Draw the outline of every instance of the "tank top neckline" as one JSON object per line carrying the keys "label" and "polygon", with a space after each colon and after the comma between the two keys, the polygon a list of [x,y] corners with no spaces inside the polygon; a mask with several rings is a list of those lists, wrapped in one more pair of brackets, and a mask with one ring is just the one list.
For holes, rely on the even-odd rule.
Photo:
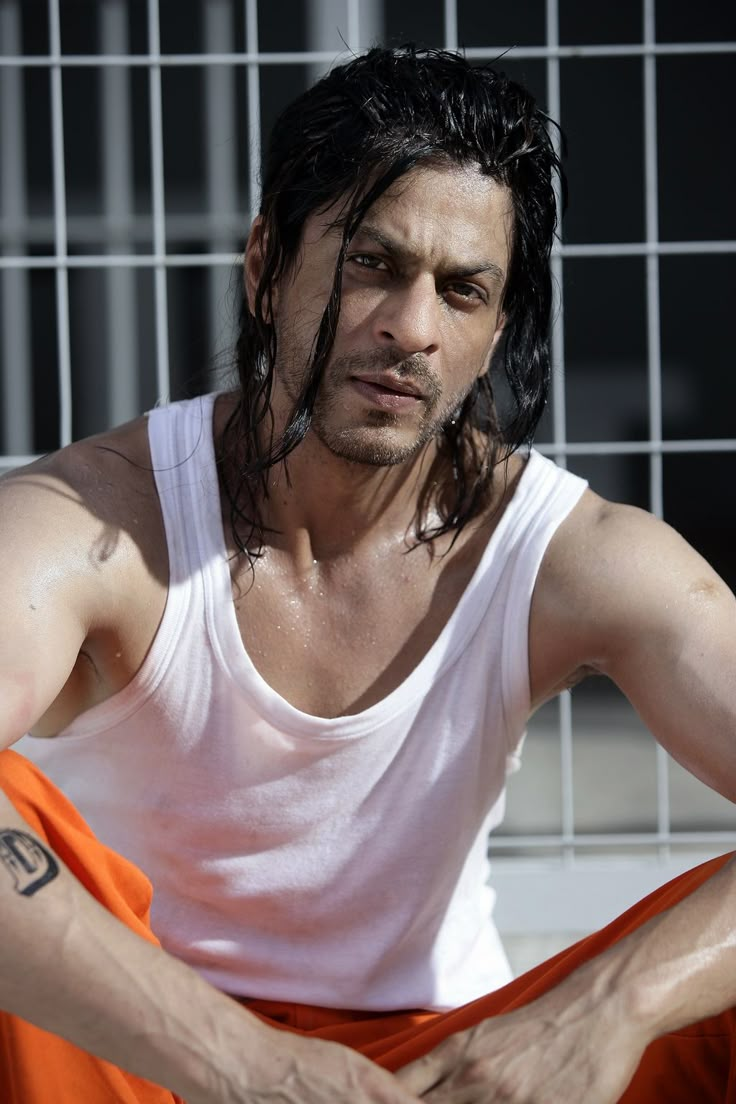
{"label": "tank top neckline", "polygon": [[[199,563],[208,565],[204,575],[206,611],[211,641],[219,662],[229,676],[252,701],[262,717],[292,735],[338,739],[362,735],[389,723],[420,696],[461,653],[476,630],[488,604],[488,592],[480,603],[474,598],[479,585],[518,520],[534,478],[533,471],[544,459],[532,450],[517,485],[452,613],[426,652],[402,682],[378,702],[357,713],[326,718],[302,711],[288,701],[263,678],[250,657],[238,623],[233,597],[219,494],[193,495],[193,507],[198,512]],[[197,462],[202,471],[211,471],[216,481],[213,422],[216,394],[200,397],[202,419]]]}

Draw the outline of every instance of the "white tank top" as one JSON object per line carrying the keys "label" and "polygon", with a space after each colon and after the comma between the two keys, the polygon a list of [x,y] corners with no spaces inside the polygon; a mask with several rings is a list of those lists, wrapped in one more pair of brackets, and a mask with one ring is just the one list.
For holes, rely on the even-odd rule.
{"label": "white tank top", "polygon": [[168,543],[170,578],[167,604],[157,635],[139,672],[124,690],[79,717],[53,740],[24,739],[18,748],[38,763],[75,803],[101,839],[141,867],[154,884],[152,924],[164,947],[228,993],[350,1009],[449,1008],[461,1005],[509,981],[511,974],[491,917],[494,894],[488,883],[487,838],[503,817],[505,776],[516,767],[529,710],[528,617],[538,567],[552,535],[580,498],[586,484],[532,451],[516,490],[454,612],[429,651],[403,683],[383,700],[356,715],[325,720],[299,711],[266,684],[247,655],[236,620],[222,528],[212,437],[213,396],[154,410],[149,417],[150,444]]}

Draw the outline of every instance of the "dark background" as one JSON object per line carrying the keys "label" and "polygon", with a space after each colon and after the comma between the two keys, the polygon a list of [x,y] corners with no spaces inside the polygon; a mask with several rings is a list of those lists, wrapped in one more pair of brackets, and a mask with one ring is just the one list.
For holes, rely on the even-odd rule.
{"label": "dark background", "polygon": [[[731,251],[660,257],[663,437],[672,440],[736,439],[736,379],[732,342],[736,256],[734,53],[658,56],[657,60],[657,146],[659,238],[662,242],[730,241]],[[567,439],[573,443],[648,440],[646,262],[643,256],[565,258],[563,276]],[[563,230],[564,244],[641,243],[645,235],[643,58],[563,57],[560,63],[561,122],[567,138],[570,203]],[[167,251],[173,253],[240,252],[250,210],[247,76],[244,66],[234,67],[229,91],[234,123],[226,152],[234,164],[235,205],[213,229],[207,209],[205,69],[193,65],[162,68]],[[152,247],[149,87],[146,67],[126,69],[131,124],[130,171],[135,208],[112,246],[103,204],[102,149],[105,121],[100,92],[101,67],[62,69],[69,254],[118,252],[150,254]],[[220,267],[214,308],[211,270],[195,264],[167,270],[172,398],[214,387],[227,360],[238,277]],[[710,559],[732,587],[736,585],[735,451],[700,452],[663,458],[664,516]],[[111,305],[101,298],[102,270],[69,272],[75,437],[105,428],[111,417],[108,353]],[[54,254],[49,70],[26,67],[21,77],[27,224],[20,237],[0,211],[0,247],[4,253]],[[459,0],[458,37],[461,46],[509,50],[498,66],[529,85],[543,106],[547,103],[546,59],[517,57],[521,49],[547,45],[543,0],[496,3]],[[58,445],[57,326],[53,269],[29,274],[29,335],[34,404],[28,452],[48,451]],[[590,0],[560,0],[559,42],[564,46],[641,44],[643,14],[639,0],[594,5]],[[656,13],[657,43],[736,41],[736,5],[715,0],[659,0]],[[153,279],[150,269],[131,270],[137,329],[125,339],[137,410],[154,404],[156,396]],[[650,506],[648,456],[572,456],[568,463],[604,494]],[[310,7],[302,0],[259,3],[259,46],[264,52],[314,48]],[[384,4],[382,41],[445,44],[441,0],[402,0]],[[162,0],[159,11],[162,53],[200,53],[205,49],[203,0]],[[100,16],[105,0],[61,0],[62,53],[100,53]],[[279,110],[310,81],[313,65],[261,65],[259,69],[263,136]],[[23,53],[44,55],[50,49],[46,0],[21,3]],[[147,5],[141,0],[125,4],[126,32],[131,53],[147,52]],[[244,4],[224,4],[234,50],[245,50]],[[546,417],[538,440],[551,441],[551,417]],[[324,49],[338,49],[335,33]]]}

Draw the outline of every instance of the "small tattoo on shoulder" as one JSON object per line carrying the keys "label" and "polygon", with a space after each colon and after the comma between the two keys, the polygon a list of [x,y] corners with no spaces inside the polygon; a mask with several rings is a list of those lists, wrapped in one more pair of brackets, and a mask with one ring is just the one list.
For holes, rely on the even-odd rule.
{"label": "small tattoo on shoulder", "polygon": [[10,828],[0,829],[0,862],[13,879],[16,892],[27,897],[31,896],[55,878],[59,872],[59,867],[54,857],[43,844],[26,832]]}

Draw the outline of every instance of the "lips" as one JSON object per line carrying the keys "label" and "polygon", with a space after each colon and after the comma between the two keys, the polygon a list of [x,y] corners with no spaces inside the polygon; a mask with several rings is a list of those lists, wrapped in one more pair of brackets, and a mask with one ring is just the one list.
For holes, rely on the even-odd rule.
{"label": "lips", "polygon": [[376,376],[360,374],[352,377],[359,382],[382,389],[393,394],[419,399],[423,397],[422,391],[410,380],[402,379],[386,374]]}

